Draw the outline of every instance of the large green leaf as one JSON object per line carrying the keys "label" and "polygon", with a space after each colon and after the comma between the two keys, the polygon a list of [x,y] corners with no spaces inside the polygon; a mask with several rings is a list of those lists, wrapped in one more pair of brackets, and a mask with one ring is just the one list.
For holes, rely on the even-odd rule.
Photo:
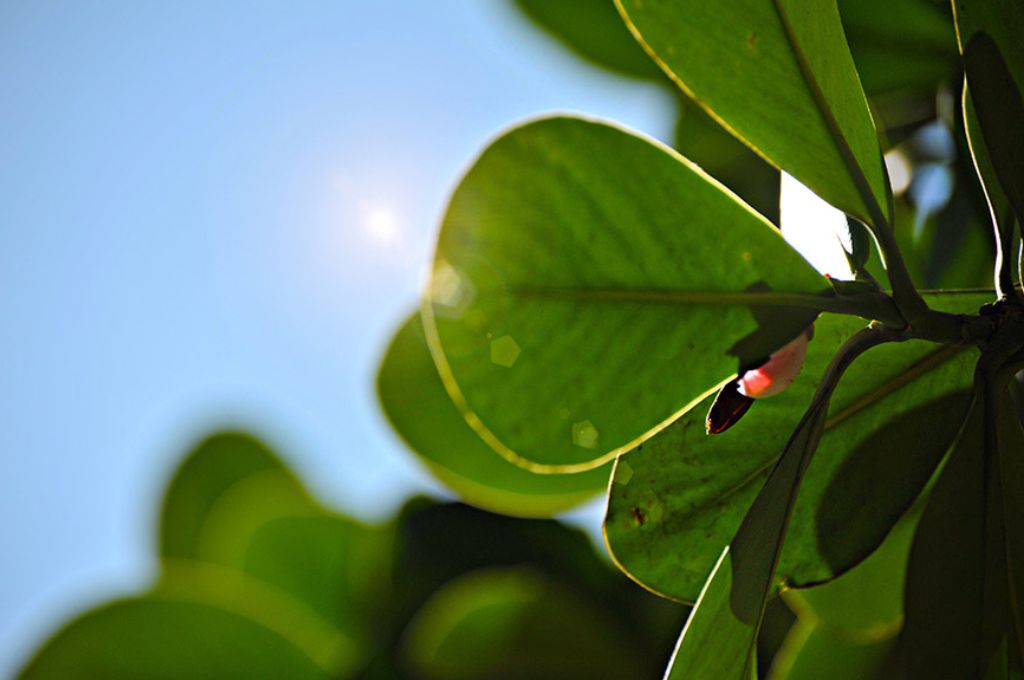
{"label": "large green leaf", "polygon": [[159,539],[159,552],[162,557],[170,559],[192,558],[196,555],[199,532],[216,500],[235,483],[251,475],[268,471],[280,471],[285,468],[279,458],[263,443],[250,435],[239,432],[221,432],[209,436],[195,447],[181,464],[165,492],[160,516]]}
{"label": "large green leaf", "polygon": [[473,165],[454,194],[445,217],[424,310],[427,338],[446,387],[466,419],[491,446],[514,463],[548,471],[577,471],[601,465],[686,411],[742,366],[761,359],[798,334],[828,300],[818,295],[823,280],[783,241],[777,230],[696,168],[669,149],[605,124],[574,118],[552,118],[529,123],[498,138]]}
{"label": "large green leaf", "polygon": [[[912,341],[876,347],[848,370],[834,396],[817,458],[807,470],[779,568],[779,577],[790,584],[807,585],[832,578],[868,556],[914,500],[954,435],[966,403],[961,390],[969,386],[974,352],[940,349],[930,343]],[[729,542],[801,413],[806,409],[826,365],[841,342],[863,324],[854,319],[825,315],[817,323],[802,374],[784,394],[756,402],[746,416],[725,435],[705,436],[702,420],[710,399],[647,442],[619,458],[613,478],[604,529],[611,554],[626,573],[652,591],[685,602],[693,602],[722,548]],[[956,312],[976,311],[992,294],[926,295],[931,306]]]}
{"label": "large green leaf", "polygon": [[555,3],[548,0],[515,0],[515,5],[536,24],[581,57],[594,64],[624,75],[656,81],[665,81],[664,77],[656,66],[648,57],[630,34],[615,8],[613,0],[559,0]]}
{"label": "large green leaf", "polygon": [[537,572],[522,568],[479,570],[456,579],[437,591],[412,620],[406,634],[404,654],[414,677],[430,680],[451,680],[520,679],[552,677],[568,680],[597,678],[622,679],[637,678],[637,667],[645,665],[641,650],[631,646],[616,620],[595,601],[588,601],[564,586],[550,581]]}
{"label": "large green leaf", "polygon": [[607,489],[610,465],[577,474],[536,474],[513,464],[500,456],[473,431],[459,412],[445,390],[425,341],[420,317],[417,312],[403,324],[389,346],[378,373],[377,388],[382,407],[391,424],[436,477],[468,503],[502,514],[531,517],[546,517],[569,509]]}
{"label": "large green leaf", "polygon": [[792,0],[745,0],[723,4],[691,0],[616,0],[632,28],[658,62],[691,97],[770,162],[788,172],[838,208],[882,229],[888,221],[889,190],[876,133],[846,40],[835,3]]}
{"label": "large green leaf", "polygon": [[22,680],[138,680],[183,680],[240,680],[293,678],[297,680],[324,680],[340,677],[295,641],[287,629],[268,627],[236,612],[192,598],[155,595],[121,600],[87,613],[70,623],[45,644],[18,676]]}

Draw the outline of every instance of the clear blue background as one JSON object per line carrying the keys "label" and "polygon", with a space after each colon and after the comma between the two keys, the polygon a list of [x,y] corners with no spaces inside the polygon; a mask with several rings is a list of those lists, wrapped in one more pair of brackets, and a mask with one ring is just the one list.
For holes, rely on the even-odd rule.
{"label": "clear blue background", "polygon": [[83,606],[141,587],[153,575],[152,544],[157,499],[173,466],[192,441],[218,424],[243,424],[271,440],[325,501],[368,519],[384,517],[412,492],[440,492],[382,423],[371,388],[376,362],[393,328],[414,305],[435,226],[455,180],[488,138],[516,120],[554,110],[589,111],[664,138],[671,127],[671,101],[658,87],[623,80],[586,66],[537,31],[502,0],[259,2],[85,2],[36,0],[0,2],[0,622],[0,676],[7,676],[57,623]]}

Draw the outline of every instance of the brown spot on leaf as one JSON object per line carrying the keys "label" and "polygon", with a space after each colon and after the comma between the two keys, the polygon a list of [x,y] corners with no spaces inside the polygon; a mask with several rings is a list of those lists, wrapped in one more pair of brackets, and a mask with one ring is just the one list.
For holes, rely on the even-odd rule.
{"label": "brown spot on leaf", "polygon": [[633,507],[629,510],[637,526],[641,526],[646,522],[646,517],[642,509],[638,507]]}
{"label": "brown spot on leaf", "polygon": [[756,32],[751,32],[747,40],[748,45],[750,49],[756,49],[757,37]]}

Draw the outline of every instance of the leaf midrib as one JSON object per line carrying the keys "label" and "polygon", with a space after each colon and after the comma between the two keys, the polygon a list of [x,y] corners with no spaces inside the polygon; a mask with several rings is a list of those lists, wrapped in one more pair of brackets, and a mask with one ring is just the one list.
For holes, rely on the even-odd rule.
{"label": "leaf midrib", "polygon": [[833,112],[822,91],[806,57],[795,36],[787,13],[781,4],[781,0],[772,1],[784,30],[788,42],[796,58],[804,80],[827,127],[837,150],[861,199],[869,213],[870,218],[878,229],[887,229],[889,222],[874,195],[869,184],[846,139]]}

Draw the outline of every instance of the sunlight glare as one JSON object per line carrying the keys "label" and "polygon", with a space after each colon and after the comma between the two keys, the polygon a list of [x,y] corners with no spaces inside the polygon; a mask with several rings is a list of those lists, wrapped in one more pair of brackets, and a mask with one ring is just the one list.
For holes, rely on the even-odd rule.
{"label": "sunlight glare", "polygon": [[848,280],[854,278],[843,249],[851,247],[848,241],[849,233],[845,214],[830,205],[797,180],[786,173],[782,173],[780,191],[780,214],[781,228],[784,238],[820,272],[834,278]]}
{"label": "sunlight glare", "polygon": [[387,205],[365,205],[363,209],[363,227],[367,235],[376,243],[386,246],[394,245],[399,240],[400,232],[399,221],[394,210]]}

